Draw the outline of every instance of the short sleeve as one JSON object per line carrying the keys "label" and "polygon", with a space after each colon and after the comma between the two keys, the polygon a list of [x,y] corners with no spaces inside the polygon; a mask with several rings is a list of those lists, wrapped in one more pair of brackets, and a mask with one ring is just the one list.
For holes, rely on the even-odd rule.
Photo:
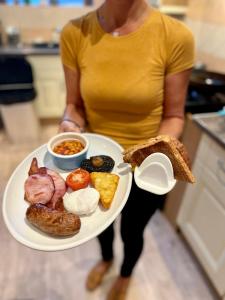
{"label": "short sleeve", "polygon": [[78,58],[77,60],[78,54],[78,49],[79,31],[78,27],[75,26],[72,21],[67,24],[66,24],[62,30],[60,37],[60,52],[62,64],[71,69],[74,70],[78,68]]}
{"label": "short sleeve", "polygon": [[193,35],[191,32],[185,25],[181,24],[176,24],[179,26],[174,27],[173,31],[170,32],[170,35],[167,47],[168,47],[167,52],[167,57],[166,74],[171,74],[178,73],[191,68],[193,67],[195,58],[195,45]]}

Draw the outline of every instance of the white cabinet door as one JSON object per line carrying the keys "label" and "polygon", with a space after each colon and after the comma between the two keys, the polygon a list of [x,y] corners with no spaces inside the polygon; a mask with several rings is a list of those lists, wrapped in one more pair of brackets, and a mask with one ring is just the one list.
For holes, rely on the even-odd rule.
{"label": "white cabinet door", "polygon": [[38,94],[35,103],[35,107],[39,116],[45,118],[55,117],[59,117],[62,116],[64,108],[65,108],[65,93],[63,88],[63,84],[58,81],[59,82],[55,82],[54,80],[47,79],[49,80],[38,81],[36,82],[36,86]]}
{"label": "white cabinet door", "polygon": [[220,187],[212,174],[213,170],[208,169],[206,164],[199,156],[201,151],[209,146],[203,139],[203,143],[200,144],[200,150],[197,154],[193,171],[196,177],[196,185],[189,185],[186,190],[179,213],[177,222],[183,233],[217,290],[221,296],[225,294],[225,207],[219,198],[224,198],[225,196],[220,194],[220,188],[222,193],[224,187]]}
{"label": "white cabinet door", "polygon": [[37,96],[34,103],[38,116],[42,118],[48,118],[61,117],[63,113],[65,106],[65,101],[66,97],[64,77],[59,55],[53,56],[47,55],[49,56],[29,56],[28,59],[32,65],[34,77],[34,84],[37,91]]}

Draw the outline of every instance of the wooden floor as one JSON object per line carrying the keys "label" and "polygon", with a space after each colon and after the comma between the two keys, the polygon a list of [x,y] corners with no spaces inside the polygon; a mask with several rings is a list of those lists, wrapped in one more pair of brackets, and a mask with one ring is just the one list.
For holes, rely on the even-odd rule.
{"label": "wooden floor", "polygon": [[[120,263],[122,259],[122,246],[119,234],[116,235],[115,246],[116,259],[113,267],[103,282],[102,287],[91,293],[86,291],[84,285],[86,276],[89,270],[99,258],[98,242],[94,239],[79,247],[69,250],[59,252],[49,253],[32,250],[16,242],[10,235],[5,226],[1,216],[0,221],[0,300],[99,300],[103,300],[110,286],[118,273]],[[145,231],[145,247],[134,273],[127,300],[218,300],[185,244],[174,231],[162,214],[158,212],[154,216]],[[1,200],[5,185],[14,168],[29,152],[47,141],[49,137],[56,133],[56,125],[43,126],[41,139],[38,143],[19,145],[13,145],[9,143],[3,132],[0,133],[0,171],[0,192]],[[119,218],[115,225],[117,234],[119,229]]]}

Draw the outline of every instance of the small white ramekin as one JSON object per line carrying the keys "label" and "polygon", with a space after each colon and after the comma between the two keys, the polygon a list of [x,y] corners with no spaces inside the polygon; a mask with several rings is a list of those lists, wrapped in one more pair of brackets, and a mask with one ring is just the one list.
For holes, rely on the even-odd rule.
{"label": "small white ramekin", "polygon": [[[55,165],[59,168],[63,170],[72,170],[76,168],[79,168],[82,161],[83,160],[88,157],[87,156],[87,152],[89,147],[89,143],[88,139],[84,136],[84,134],[72,132],[66,132],[55,135],[51,138],[47,144],[47,148],[49,153],[53,159]],[[71,155],[64,155],[58,154],[54,152],[53,151],[54,146],[55,146],[61,142],[67,140],[72,140],[70,139],[75,139],[80,141],[84,146],[84,148],[81,152]]]}

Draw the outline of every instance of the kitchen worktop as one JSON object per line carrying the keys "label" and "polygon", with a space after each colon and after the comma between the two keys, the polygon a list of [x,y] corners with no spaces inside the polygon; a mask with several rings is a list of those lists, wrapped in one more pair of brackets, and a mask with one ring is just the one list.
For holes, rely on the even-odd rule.
{"label": "kitchen worktop", "polygon": [[24,56],[29,55],[58,55],[59,53],[59,47],[38,47],[28,46],[16,47],[12,47],[6,46],[8,47],[0,47],[0,56],[16,56],[20,55]]}
{"label": "kitchen worktop", "polygon": [[218,143],[225,149],[225,115],[220,115],[217,113],[205,113],[203,114],[194,114],[192,117],[194,122],[205,132],[209,135]]}

